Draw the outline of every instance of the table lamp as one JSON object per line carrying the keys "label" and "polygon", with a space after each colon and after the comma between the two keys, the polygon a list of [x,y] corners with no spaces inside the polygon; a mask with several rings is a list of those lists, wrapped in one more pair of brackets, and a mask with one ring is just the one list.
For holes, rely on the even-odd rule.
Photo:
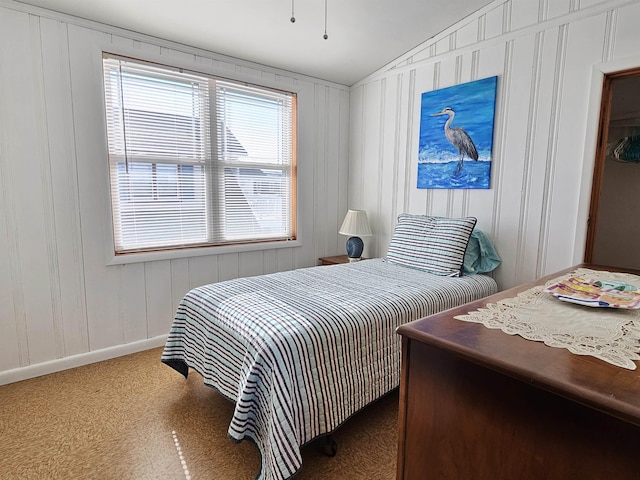
{"label": "table lamp", "polygon": [[353,210],[349,209],[347,213],[338,234],[349,236],[346,245],[347,255],[350,262],[360,260],[364,247],[364,243],[360,237],[367,236],[371,236],[372,234],[365,211],[361,210]]}

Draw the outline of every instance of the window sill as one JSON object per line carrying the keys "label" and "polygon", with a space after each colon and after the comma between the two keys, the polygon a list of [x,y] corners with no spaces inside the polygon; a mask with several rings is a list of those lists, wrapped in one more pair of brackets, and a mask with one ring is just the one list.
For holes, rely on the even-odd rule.
{"label": "window sill", "polygon": [[165,260],[232,253],[237,253],[276,249],[298,247],[303,244],[298,240],[294,240],[283,242],[270,242],[251,244],[217,246],[213,247],[189,248],[151,252],[134,253],[118,255],[111,254],[107,260],[106,265],[117,265]]}

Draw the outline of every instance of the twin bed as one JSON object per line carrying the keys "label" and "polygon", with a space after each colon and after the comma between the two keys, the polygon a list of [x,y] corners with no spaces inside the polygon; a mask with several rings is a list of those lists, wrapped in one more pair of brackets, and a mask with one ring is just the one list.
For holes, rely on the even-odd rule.
{"label": "twin bed", "polygon": [[[490,276],[481,274],[461,275],[463,259],[470,237],[475,243],[487,241],[472,232],[476,219],[448,219],[437,217],[400,215],[386,258],[338,265],[313,267],[205,285],[189,291],[179,305],[161,360],[187,377],[190,367],[202,376],[206,385],[213,387],[236,404],[228,432],[233,441],[249,440],[255,442],[261,454],[261,469],[256,478],[263,480],[280,480],[292,477],[302,467],[301,446],[335,430],[352,415],[398,386],[400,371],[400,338],[394,332],[400,324],[496,293],[498,287]],[[464,258],[464,264],[480,265],[488,259],[486,248],[479,248],[474,259]]]}

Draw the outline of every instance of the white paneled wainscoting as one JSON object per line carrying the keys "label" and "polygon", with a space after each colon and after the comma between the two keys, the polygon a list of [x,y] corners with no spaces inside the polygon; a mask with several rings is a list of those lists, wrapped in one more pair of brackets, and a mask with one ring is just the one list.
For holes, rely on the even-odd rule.
{"label": "white paneled wainscoting", "polygon": [[[179,299],[192,287],[221,280],[316,265],[318,257],[342,252],[344,244],[337,231],[347,209],[349,87],[234,59],[14,2],[0,0],[0,326],[0,384],[160,345],[169,330]],[[298,195],[297,240],[277,248],[231,249],[199,252],[199,256],[151,257],[138,262],[112,265],[110,205],[101,52],[105,51],[298,93],[297,146]]]}
{"label": "white paneled wainscoting", "polygon": [[[404,212],[445,216],[476,216],[480,228],[490,235],[503,261],[495,275],[501,289],[514,286],[583,261],[598,127],[603,74],[640,66],[640,2],[636,0],[505,0],[492,3],[351,87],[350,169],[364,174],[349,177],[349,206],[366,210],[376,235],[372,240],[373,256],[385,253],[398,214]],[[491,182],[489,190],[442,190],[417,188],[417,169],[421,93],[492,76],[498,76]]]}

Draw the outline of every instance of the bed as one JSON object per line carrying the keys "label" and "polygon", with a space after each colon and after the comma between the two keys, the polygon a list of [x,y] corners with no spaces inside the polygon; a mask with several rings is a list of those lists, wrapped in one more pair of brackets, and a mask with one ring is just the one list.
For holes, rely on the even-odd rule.
{"label": "bed", "polygon": [[464,230],[459,239],[445,228],[453,219],[404,215],[399,217],[386,258],[344,264],[313,267],[204,285],[188,292],[179,304],[162,356],[162,361],[187,377],[190,367],[202,376],[205,384],[214,388],[236,404],[228,431],[229,438],[237,442],[247,439],[257,444],[261,457],[261,469],[256,478],[260,480],[283,480],[294,476],[302,465],[300,446],[334,431],[353,414],[397,387],[400,373],[400,339],[395,330],[400,324],[496,293],[497,285],[491,276],[483,274],[462,275],[464,255],[476,221],[470,218],[454,228]]}

